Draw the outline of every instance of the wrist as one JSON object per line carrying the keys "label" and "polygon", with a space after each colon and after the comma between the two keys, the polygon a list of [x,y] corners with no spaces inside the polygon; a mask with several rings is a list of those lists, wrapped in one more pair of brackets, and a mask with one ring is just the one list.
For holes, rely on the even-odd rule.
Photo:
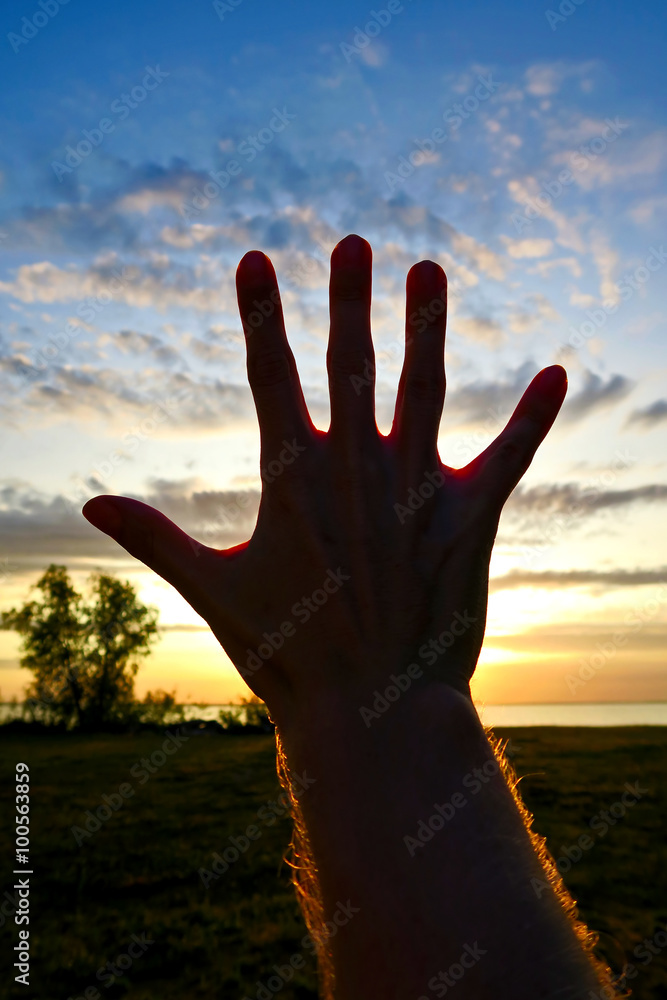
{"label": "wrist", "polygon": [[[546,981],[555,989],[574,983],[596,984],[596,978],[553,891],[537,898],[533,884],[543,884],[546,875],[472,701],[446,683],[433,681],[412,687],[367,727],[359,714],[359,696],[315,699],[279,736],[291,772],[309,789],[298,800],[327,921],[341,899],[352,903],[357,914],[332,942],[340,975],[343,964],[350,978],[341,988],[343,995],[367,996],[380,967],[402,976],[403,995],[414,994],[436,969],[457,961],[464,942],[478,942],[487,954],[479,983],[471,972],[469,995],[489,996],[487,976],[528,974],[516,996],[541,995]],[[402,945],[421,958],[414,970],[397,963],[395,929],[403,924],[406,911],[419,917],[401,938]],[[511,926],[525,927],[519,949]],[[524,951],[539,957],[526,963]]]}
{"label": "wrist", "polygon": [[354,760],[377,753],[404,754],[411,745],[421,744],[425,738],[462,760],[481,753],[485,759],[491,754],[490,747],[468,689],[466,694],[445,682],[424,678],[419,678],[403,691],[390,682],[383,687],[357,681],[345,690],[314,692],[284,716],[275,719],[287,760],[295,767],[306,761],[326,768],[326,762],[348,757]]}

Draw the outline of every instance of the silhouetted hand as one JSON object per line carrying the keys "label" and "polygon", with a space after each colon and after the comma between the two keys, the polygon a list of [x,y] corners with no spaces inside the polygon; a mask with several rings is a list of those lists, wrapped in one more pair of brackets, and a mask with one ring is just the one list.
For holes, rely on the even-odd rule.
{"label": "silhouetted hand", "polygon": [[[406,350],[392,430],[379,435],[374,417],[374,356],[370,330],[371,249],[363,239],[349,235],[332,252],[330,290],[331,329],[327,359],[331,405],[330,431],[318,431],[310,420],[287,339],[273,266],[261,252],[246,253],[237,270],[237,291],[248,351],[248,374],[260,423],[263,485],[256,528],[250,540],[222,552],[196,542],[155,509],[130,498],[97,497],[84,506],[85,516],[177,588],[207,622],[254,692],[265,701],[277,726],[277,754],[292,774],[302,770],[308,793],[293,801],[300,904],[310,931],[326,943],[332,926],[337,932],[317,956],[326,998],[422,997],[438,970],[453,969],[469,943],[480,957],[458,985],[461,1000],[481,1000],[510,994],[517,1000],[563,997],[581,1000],[610,981],[589,957],[591,936],[572,922],[573,904],[532,838],[470,698],[469,684],[482,645],[487,605],[489,559],[503,504],[526,470],[562,405],[567,383],[563,368],[551,365],[532,380],[503,431],[476,459],[458,471],[440,463],[436,442],[445,395],[444,356],[446,277],[439,265],[426,261],[412,267],[407,278]],[[393,687],[391,713],[370,713],[376,695]],[[335,915],[342,902],[349,908],[350,921],[338,929]]]}
{"label": "silhouetted hand", "polygon": [[528,466],[559,411],[568,385],[564,369],[556,364],[540,372],[529,385],[506,426],[490,446],[462,470],[447,467],[439,460],[437,440],[445,394],[444,349],[447,283],[441,266],[426,260],[411,267],[407,279],[406,347],[392,428],[386,437],[377,431],[374,406],[374,354],[370,328],[372,252],[368,242],[352,234],[336,245],[331,257],[329,345],[327,355],[332,420],[327,433],[315,428],[307,411],[295,363],[286,336],[274,268],[262,252],[250,251],[240,262],[236,276],[239,307],[247,342],[248,376],[259,418],[264,479],[256,528],[250,540],[226,551],[199,544],[158,511],[132,498],[96,497],[84,505],[84,516],[175,587],[208,624],[253,691],[264,700],[280,729],[305,707],[361,698],[392,674],[416,662],[427,679],[444,681],[469,697],[469,684],[482,644],[486,617],[489,559],[502,507]]}

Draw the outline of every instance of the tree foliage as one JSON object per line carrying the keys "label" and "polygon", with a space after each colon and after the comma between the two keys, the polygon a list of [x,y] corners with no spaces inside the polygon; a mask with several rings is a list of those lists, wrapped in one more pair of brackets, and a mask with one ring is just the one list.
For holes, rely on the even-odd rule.
{"label": "tree foliage", "polygon": [[139,602],[133,585],[104,574],[93,574],[91,581],[91,599],[87,602],[75,589],[65,567],[51,564],[35,586],[41,595],[18,608],[2,613],[1,628],[16,630],[22,637],[21,666],[31,670],[34,676],[26,694],[32,715],[42,721],[92,729],[124,721],[135,714],[134,679],[141,659],[148,653],[157,633],[157,610]]}
{"label": "tree foliage", "polygon": [[186,718],[183,706],[177,703],[175,691],[169,692],[160,689],[153,691],[148,691],[143,700],[135,705],[136,720],[141,723],[149,725],[158,726],[185,722]]}
{"label": "tree foliage", "polygon": [[260,730],[264,732],[273,732],[274,724],[270,718],[267,706],[257,695],[253,694],[249,697],[242,697],[239,704],[228,709],[221,709],[218,715],[218,719],[223,728],[229,732],[237,732],[247,730]]}

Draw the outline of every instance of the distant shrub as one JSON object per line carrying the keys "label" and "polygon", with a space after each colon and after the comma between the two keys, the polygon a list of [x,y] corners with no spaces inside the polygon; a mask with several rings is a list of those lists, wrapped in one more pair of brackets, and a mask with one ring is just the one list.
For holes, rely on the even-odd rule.
{"label": "distant shrub", "polygon": [[268,710],[264,702],[257,695],[253,695],[249,698],[242,698],[239,704],[233,706],[229,709],[223,709],[219,712],[218,719],[224,730],[229,733],[270,733],[274,732],[275,727],[270,718]]}

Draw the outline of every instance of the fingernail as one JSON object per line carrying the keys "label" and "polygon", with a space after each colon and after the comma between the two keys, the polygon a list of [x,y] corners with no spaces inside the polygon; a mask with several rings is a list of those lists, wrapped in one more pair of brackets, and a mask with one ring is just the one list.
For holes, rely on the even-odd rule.
{"label": "fingernail", "polygon": [[88,521],[100,530],[116,539],[120,533],[122,526],[122,519],[119,511],[108,499],[99,497],[89,500],[81,511]]}
{"label": "fingernail", "polygon": [[430,293],[435,289],[440,287],[443,283],[444,272],[440,265],[430,260],[426,260],[419,263],[415,272],[417,286],[421,292]]}
{"label": "fingernail", "polygon": [[249,251],[242,259],[242,268],[244,277],[252,281],[260,282],[266,280],[269,276],[269,270],[268,259],[264,253],[258,250]]}
{"label": "fingernail", "polygon": [[368,252],[368,246],[365,240],[356,234],[351,234],[339,242],[336,247],[337,256],[340,263],[350,267],[355,267],[363,265],[366,261]]}
{"label": "fingernail", "polygon": [[567,374],[564,368],[559,365],[554,365],[544,370],[539,383],[540,390],[548,394],[555,394],[562,390],[564,384],[567,385]]}

